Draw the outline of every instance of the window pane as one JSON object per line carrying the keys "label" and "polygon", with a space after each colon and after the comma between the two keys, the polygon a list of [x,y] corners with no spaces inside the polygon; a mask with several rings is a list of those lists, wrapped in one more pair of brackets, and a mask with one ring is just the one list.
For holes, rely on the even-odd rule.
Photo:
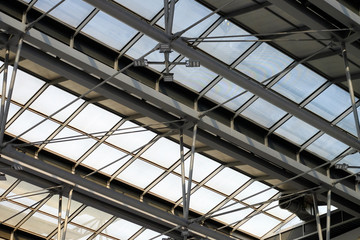
{"label": "window pane", "polygon": [[149,20],[153,18],[164,6],[164,1],[162,0],[145,0],[147,1],[139,0],[114,0],[117,2],[122,5],[138,14],[143,17],[144,17]]}
{"label": "window pane", "polygon": [[279,224],[280,224],[280,221],[268,216],[264,214],[257,214],[248,221],[238,228],[240,229],[248,232],[260,237],[262,236],[275,227]]}
{"label": "window pane", "polygon": [[[174,174],[169,174],[152,188],[151,191],[152,192],[160,196],[170,200],[174,202],[181,198],[182,196],[182,182],[181,178]],[[186,183],[185,187],[187,188],[187,180]]]}
{"label": "window pane", "polygon": [[48,216],[44,214],[38,213],[36,213],[32,216],[31,216],[29,220],[24,223],[21,227],[22,228],[41,235],[45,236],[49,235],[52,231],[56,229],[58,225],[58,220],[57,218]]}
{"label": "window pane", "polygon": [[[355,121],[354,114],[352,111],[349,115],[348,115],[342,120],[337,124],[337,126],[347,131],[355,136],[357,136],[357,133]],[[359,117],[360,115],[360,108],[357,108],[357,111]],[[359,124],[360,124],[360,123],[356,123]]]}
{"label": "window pane", "polygon": [[71,222],[76,223],[91,229],[96,230],[99,228],[108,221],[111,217],[111,215],[91,207],[87,207],[77,215]]}
{"label": "window pane", "polygon": [[307,147],[308,150],[313,152],[329,160],[333,159],[348,148],[348,146],[339,141],[332,137],[326,134],[324,134],[319,138]]}
{"label": "window pane", "polygon": [[[260,203],[266,201],[275,195],[278,191],[274,189],[270,189],[269,188],[268,186],[260,182],[256,181],[249,186],[237,195],[235,198],[248,204],[255,204]],[[266,189],[270,190],[265,191]],[[258,207],[259,205],[255,206]]]}
{"label": "window pane", "polygon": [[109,235],[110,235],[119,239],[131,239],[129,238],[137,232],[137,231],[141,229],[141,226],[138,225],[127,221],[122,219],[117,219],[111,224],[102,231],[102,233]]}
{"label": "window pane", "polygon": [[[219,220],[224,222],[227,224],[231,224],[240,221],[244,218],[248,216],[252,211],[253,213],[253,209],[245,206],[246,205],[241,204],[231,200],[222,208],[225,208],[221,210],[214,213],[215,214],[213,215],[227,212],[232,210],[235,212],[229,213],[215,217],[215,219],[219,219]],[[230,207],[226,207],[230,205],[232,205]]]}
{"label": "window pane", "polygon": [[[202,213],[206,213],[208,212],[221,202],[221,201],[225,199],[225,197],[221,196],[221,195],[214,192],[203,187],[201,187],[195,192],[191,195],[190,205],[190,209],[191,208],[198,212]],[[203,200],[206,199],[206,201]]]}

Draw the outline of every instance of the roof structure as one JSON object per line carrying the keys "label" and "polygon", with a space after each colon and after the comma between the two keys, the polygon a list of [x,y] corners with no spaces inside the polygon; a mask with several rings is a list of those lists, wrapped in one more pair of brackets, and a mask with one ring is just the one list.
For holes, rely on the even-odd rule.
{"label": "roof structure", "polygon": [[360,221],[359,165],[360,135],[359,119],[360,109],[360,6],[354,1],[320,0],[145,0],[0,0],[0,93],[1,97],[0,132],[0,239],[87,239],[108,240],[131,239],[239,239],[243,240],[312,239],[357,239]]}

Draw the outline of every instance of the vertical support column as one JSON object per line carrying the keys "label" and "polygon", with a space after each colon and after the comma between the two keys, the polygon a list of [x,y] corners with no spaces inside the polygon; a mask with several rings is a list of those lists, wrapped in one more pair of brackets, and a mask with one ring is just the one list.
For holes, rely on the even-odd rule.
{"label": "vertical support column", "polygon": [[5,105],[5,101],[7,85],[8,66],[9,62],[9,47],[6,48],[4,64],[3,69],[3,74],[2,91],[1,104],[0,117],[1,115],[0,124],[1,122],[0,128],[2,128],[2,122],[4,114]]}
{"label": "vertical support column", "polygon": [[61,218],[62,212],[62,200],[63,196],[62,195],[62,191],[59,192],[59,197],[58,212],[58,227],[57,240],[61,240],[61,228],[62,216]]}
{"label": "vertical support column", "polygon": [[360,138],[360,133],[359,118],[356,107],[354,92],[352,84],[351,76],[349,66],[346,48],[345,43],[344,41],[341,45],[342,49],[342,54],[344,61],[346,78],[347,80],[349,91],[352,105],[354,117],[355,119],[355,124],[357,132],[357,136],[359,140]]}
{"label": "vertical support column", "polygon": [[184,129],[180,128],[180,151],[181,167],[181,171],[182,187],[182,191],[183,209],[183,216],[186,217],[186,209],[185,209],[187,205],[186,202],[186,196],[185,179],[185,162],[184,155],[183,138],[183,130]]}
{"label": "vertical support column", "polygon": [[330,240],[330,234],[331,218],[331,190],[328,190],[327,195],[327,209],[326,226],[326,240]]}
{"label": "vertical support column", "polygon": [[322,230],[321,225],[320,218],[319,214],[318,205],[317,199],[315,194],[314,192],[313,197],[314,206],[316,221],[318,234],[319,240],[323,240]]}
{"label": "vertical support column", "polygon": [[19,40],[13,69],[10,83],[9,90],[4,108],[4,113],[1,117],[1,122],[0,141],[0,148],[3,144],[3,140],[5,131],[5,124],[6,122],[9,109],[13,91],[17,71],[20,58],[20,54],[22,46],[23,41],[23,37],[22,36]]}
{"label": "vertical support column", "polygon": [[67,226],[68,224],[70,211],[72,198],[73,192],[73,187],[69,192],[67,207],[66,212],[66,216],[65,216],[63,232],[62,236],[62,240],[65,240],[66,238]]}

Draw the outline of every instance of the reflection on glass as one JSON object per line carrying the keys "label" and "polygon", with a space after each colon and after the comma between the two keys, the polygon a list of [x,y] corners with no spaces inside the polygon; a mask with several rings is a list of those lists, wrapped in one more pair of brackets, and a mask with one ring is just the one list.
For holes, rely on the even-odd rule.
{"label": "reflection on glass", "polygon": [[270,127],[283,117],[286,113],[286,112],[266,101],[260,98],[257,99],[257,100],[244,110],[241,114],[250,119],[268,128]]}
{"label": "reflection on glass", "polygon": [[319,131],[315,128],[299,119],[295,117],[292,117],[288,120],[277,129],[276,129],[275,133],[279,134],[280,135],[297,144],[301,145],[308,140]]}
{"label": "reflection on glass", "polygon": [[204,67],[194,67],[194,68],[183,66],[185,65],[179,65],[175,67],[170,72],[174,74],[174,80],[182,85],[186,87],[194,90],[197,92],[199,92],[209,84],[217,75],[213,72]]}
{"label": "reflection on glass", "polygon": [[274,218],[268,216],[264,214],[258,214],[254,216],[248,221],[239,227],[239,229],[253,234],[259,237],[261,237],[279,224],[280,224],[280,221]]}
{"label": "reflection on glass", "polygon": [[[173,24],[173,33],[181,31],[187,28],[199,20],[211,13],[211,11],[205,7],[195,1],[187,0],[181,0],[176,3],[175,8]],[[186,37],[195,37],[199,36],[215,22],[219,17],[220,15],[214,14],[192,28],[190,29],[181,36]],[[164,28],[164,16],[156,24]]]}
{"label": "reflection on glass", "polygon": [[332,160],[333,159],[348,148],[348,146],[332,137],[326,134],[324,134],[319,138],[307,147],[308,150],[311,151],[328,160]]}
{"label": "reflection on glass", "polygon": [[[202,213],[206,213],[208,212],[221,202],[221,201],[225,199],[226,198],[204,187],[201,187],[195,192],[191,195],[190,208],[191,208],[196,211]],[[203,200],[206,199],[206,201]]]}
{"label": "reflection on glass", "polygon": [[108,15],[103,12],[98,12],[94,17],[88,24],[86,24],[82,31],[83,32],[108,45],[116,49],[120,49],[128,42],[134,37],[137,32],[136,30],[123,23],[116,19]]}
{"label": "reflection on glass", "polygon": [[238,70],[244,73],[250,77],[260,82],[273,76],[281,71],[287,67],[293,60],[284,54],[267,44],[263,43],[253,52],[240,63],[236,68]]}
{"label": "reflection on glass", "polygon": [[141,226],[138,225],[122,219],[117,219],[102,231],[102,233],[112,236],[119,239],[130,239],[130,237],[134,235],[137,231],[141,229]]}
{"label": "reflection on glass", "polygon": [[308,104],[304,107],[324,118],[329,121],[333,120],[344,111],[351,106],[350,98],[348,93],[339,87],[333,84],[325,90],[318,96]]}
{"label": "reflection on glass", "polygon": [[326,81],[324,78],[310,70],[302,65],[298,65],[292,70],[288,73],[277,83],[271,88],[288,98],[298,103],[302,101],[307,97],[319,87]]}
{"label": "reflection on glass", "polygon": [[250,179],[250,178],[236,171],[229,168],[224,168],[206,183],[206,185],[225,194],[229,195],[230,194],[236,190],[246,182]]}
{"label": "reflection on glass", "polygon": [[143,189],[147,186],[153,181],[164,171],[157,167],[153,165],[138,159],[139,160],[136,160],[129,166],[123,171],[119,174],[118,178],[123,180],[131,184],[139,187]]}
{"label": "reflection on glass", "polygon": [[[200,48],[211,55],[219,59],[228,64],[230,64],[244,53],[254,42],[228,42],[225,40],[232,40],[235,38],[217,38],[216,40],[225,41],[223,42],[206,42],[198,44]],[[249,33],[227,20],[224,20],[219,26],[212,31],[209,37],[221,36],[244,35],[250,34]],[[256,40],[256,37],[245,37],[239,39],[243,40]]]}
{"label": "reflection on glass", "polygon": [[[73,27],[77,27],[91,12],[94,8],[94,7],[81,0],[66,0],[48,14],[53,16],[66,23]],[[58,0],[56,2],[47,0],[38,0],[35,5],[35,6],[43,11],[47,11],[57,4],[60,1]]]}
{"label": "reflection on glass", "polygon": [[145,1],[141,0],[115,0],[115,1],[129,9],[140,15],[140,16],[145,18],[149,20],[153,18],[164,6],[164,1],[162,0],[149,0]]}
{"label": "reflection on glass", "polygon": [[[237,85],[226,79],[223,79],[220,81],[212,88],[205,94],[205,96],[210,98],[218,103],[222,103],[241,93],[245,91],[244,89]],[[249,92],[247,92],[231,101],[223,105],[235,111],[253,96],[254,95]]]}
{"label": "reflection on glass", "polygon": [[[337,124],[337,126],[347,131],[355,136],[357,136],[356,124],[355,123],[354,113],[352,112],[348,115],[342,120]],[[358,116],[360,116],[360,108],[357,108]]]}

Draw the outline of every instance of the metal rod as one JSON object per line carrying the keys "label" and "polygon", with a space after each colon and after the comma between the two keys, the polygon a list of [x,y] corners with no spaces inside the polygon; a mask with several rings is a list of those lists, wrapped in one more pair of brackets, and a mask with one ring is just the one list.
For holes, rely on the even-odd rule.
{"label": "metal rod", "polygon": [[20,58],[20,55],[23,42],[23,38],[22,36],[19,40],[15,59],[13,69],[7,97],[2,118],[1,123],[0,142],[0,148],[3,144],[3,140],[5,131],[5,125],[7,118],[10,106],[10,104],[12,96],[15,83],[15,80],[19,62]]}
{"label": "metal rod", "polygon": [[314,192],[313,195],[313,199],[315,214],[317,228],[319,240],[323,240],[322,230],[321,225],[319,212],[318,207],[317,197],[316,196]]}
{"label": "metal rod", "polygon": [[62,213],[62,200],[63,196],[62,195],[62,191],[59,192],[59,197],[58,212],[58,229],[57,240],[61,240],[61,231],[62,215],[61,217]]}
{"label": "metal rod", "polygon": [[67,205],[66,214],[64,222],[64,226],[62,236],[62,238],[60,239],[65,240],[66,238],[67,226],[68,224],[70,211],[72,198],[73,192],[74,189],[72,188],[69,192],[68,200]]}
{"label": "metal rod", "polygon": [[306,41],[304,42],[311,41],[330,41],[334,40],[330,38],[318,39],[288,39],[282,38],[284,39],[258,39],[254,40],[248,39],[230,40],[191,40],[187,41],[192,43],[195,42],[199,42],[203,43],[210,42],[214,43],[223,42],[227,43],[232,42],[274,42],[293,41]]}
{"label": "metal rod", "polygon": [[327,215],[326,220],[327,218],[326,223],[326,240],[330,240],[330,234],[331,218],[331,190],[328,190],[327,195]]}
{"label": "metal rod", "polygon": [[189,215],[190,201],[191,191],[191,187],[193,172],[194,163],[195,153],[196,138],[197,132],[198,124],[196,123],[193,128],[193,135],[192,142],[191,155],[190,162],[189,175],[187,191],[187,198],[186,203],[185,214],[184,218],[188,220]]}
{"label": "metal rod", "polygon": [[349,90],[354,117],[357,134],[358,139],[360,140],[360,133],[359,118],[357,110],[356,105],[353,87],[352,83],[350,70],[347,56],[347,52],[346,47],[344,41],[341,45],[342,50],[342,54],[344,62],[345,68],[345,72],[347,80]]}
{"label": "metal rod", "polygon": [[[7,47],[6,50],[5,54],[5,58],[3,68],[4,73],[3,74],[2,93],[1,101],[0,124],[0,129],[5,128],[6,122],[6,120],[4,116],[5,104],[6,95],[7,83],[8,68],[9,62],[9,47]],[[2,143],[3,142],[0,142],[0,146]]]}
{"label": "metal rod", "polygon": [[181,168],[181,174],[182,186],[182,190],[183,208],[183,214],[184,218],[186,216],[186,212],[185,207],[187,206],[186,202],[186,196],[185,179],[185,166],[184,161],[185,163],[184,155],[183,138],[183,130],[184,129],[180,128],[180,150]]}

